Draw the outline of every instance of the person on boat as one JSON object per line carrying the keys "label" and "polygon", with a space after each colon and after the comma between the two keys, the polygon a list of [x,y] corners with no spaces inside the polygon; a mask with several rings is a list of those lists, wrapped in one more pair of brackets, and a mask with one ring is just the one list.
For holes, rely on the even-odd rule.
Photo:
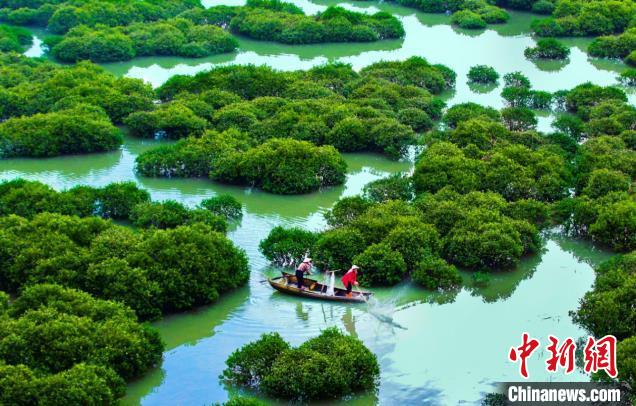
{"label": "person on boat", "polygon": [[297,281],[297,287],[302,290],[305,290],[304,283],[304,278],[305,274],[311,275],[312,262],[312,258],[305,258],[301,264],[297,267],[295,274]]}
{"label": "person on boat", "polygon": [[346,289],[346,293],[347,297],[352,297],[352,288],[354,285],[359,287],[359,283],[357,281],[357,276],[359,267],[357,265],[353,265],[345,274],[341,279],[342,282]]}

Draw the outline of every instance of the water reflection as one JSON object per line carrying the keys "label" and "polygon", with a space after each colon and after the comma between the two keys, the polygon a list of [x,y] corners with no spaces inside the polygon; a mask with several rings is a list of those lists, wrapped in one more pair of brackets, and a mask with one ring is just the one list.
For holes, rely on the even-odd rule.
{"label": "water reflection", "polygon": [[558,72],[564,69],[570,62],[569,58],[564,60],[534,60],[533,62],[537,67],[540,70],[544,72]]}
{"label": "water reflection", "polygon": [[[465,82],[466,75],[471,65],[484,64],[492,66],[502,75],[514,71],[519,71],[528,76],[536,89],[550,91],[567,89],[590,80],[601,85],[615,84],[615,73],[626,69],[625,65],[619,62],[598,61],[587,57],[584,51],[590,39],[567,39],[563,42],[571,48],[570,63],[564,64],[542,61],[536,64],[526,59],[523,53],[524,49],[535,44],[530,34],[530,24],[534,16],[527,13],[511,12],[511,19],[507,24],[490,26],[480,31],[460,29],[449,25],[449,17],[442,14],[428,14],[390,3],[366,3],[346,4],[347,8],[372,12],[378,9],[389,12],[399,17],[404,24],[406,35],[403,40],[382,41],[371,43],[341,44],[325,44],[294,46],[240,38],[240,49],[237,53],[194,60],[179,58],[140,58],[129,62],[104,65],[107,69],[119,75],[141,78],[157,86],[176,74],[194,74],[221,64],[266,64],[281,70],[305,69],[331,61],[351,63],[355,70],[382,60],[402,60],[412,56],[423,56],[433,63],[444,63],[458,73],[458,84],[452,98],[448,100],[450,104],[471,101],[499,108],[504,106],[498,91],[482,92],[473,90]],[[338,3],[334,0],[325,0],[315,7],[322,7]],[[295,3],[307,8],[307,2],[294,1]]]}
{"label": "water reflection", "polygon": [[[592,267],[609,256],[586,243],[551,235],[542,254],[525,259],[516,271],[495,274],[484,288],[470,286],[470,274],[463,274],[468,283],[464,289],[444,293],[427,291],[408,283],[374,290],[383,318],[366,306],[310,302],[275,292],[261,280],[272,271],[258,250],[258,243],[275,225],[293,225],[319,231],[324,225],[323,214],[338,197],[360,193],[364,184],[393,172],[409,170],[411,162],[394,162],[371,154],[346,154],[349,170],[346,185],[303,196],[275,196],[251,189],[218,184],[204,179],[152,179],[135,177],[133,170],[135,156],[153,145],[157,142],[128,139],[122,149],[113,153],[41,160],[0,160],[0,180],[20,176],[45,182],[60,190],[79,184],[104,185],[113,181],[134,180],[149,190],[156,200],[173,199],[192,205],[218,193],[230,193],[246,207],[243,220],[228,236],[248,254],[252,271],[249,286],[226,295],[214,305],[155,323],[167,345],[163,365],[129,386],[126,404],[208,404],[228,399],[236,391],[226,388],[218,379],[228,355],[239,346],[256,339],[264,332],[277,331],[295,346],[333,325],[359,337],[379,358],[383,378],[379,393],[356,397],[352,403],[367,404],[378,401],[389,404],[473,402],[492,389],[492,382],[518,379],[516,367],[505,360],[505,352],[524,330],[544,339],[550,334],[562,337],[583,335],[583,331],[570,320],[568,313],[591,286],[594,276]],[[530,78],[536,89],[552,91],[569,88],[588,80],[604,85],[614,84],[616,74],[626,68],[619,62],[590,60],[584,52],[588,39],[567,41],[572,50],[569,64],[558,71],[544,71],[523,57],[523,50],[535,42],[527,33],[532,16],[513,12],[510,24],[491,27],[472,36],[448,25],[448,16],[425,14],[387,3],[359,3],[370,12],[376,7],[400,15],[408,34],[397,46],[388,42],[368,44],[328,44],[315,47],[293,47],[241,39],[245,51],[197,61],[177,58],[149,58],[106,67],[117,74],[140,77],[157,86],[175,73],[192,74],[217,64],[240,63],[268,64],[279,69],[303,69],[331,60],[349,62],[357,69],[383,59],[400,60],[416,54],[449,66],[458,73],[457,89],[444,95],[450,104],[471,101],[501,108],[500,86],[482,94],[466,84],[466,75],[471,65],[490,64],[501,74],[519,70]],[[550,379],[545,371],[543,354],[529,363],[535,381]],[[331,4],[331,0],[318,4],[297,0],[307,10]],[[550,114],[539,116],[539,129],[549,129]],[[588,380],[578,371],[567,380]],[[242,1],[224,0],[239,5]]]}
{"label": "water reflection", "polygon": [[138,139],[127,137],[121,149],[113,152],[107,153],[60,157],[45,159],[8,159],[0,160],[0,181],[17,177],[41,181],[59,190],[69,188],[78,184],[90,185],[98,187],[112,182],[132,180],[150,192],[154,200],[177,200],[194,207],[204,199],[219,194],[230,194],[242,202],[248,214],[244,220],[250,222],[250,216],[271,216],[270,222],[284,221],[280,217],[303,220],[318,214],[330,206],[340,197],[360,193],[365,184],[394,172],[408,171],[411,166],[411,161],[393,161],[376,154],[343,154],[349,168],[345,184],[338,187],[332,187],[306,195],[288,196],[274,195],[255,189],[232,185],[226,185],[206,179],[152,178],[137,176],[134,172],[135,160],[138,154],[165,142]]}
{"label": "water reflection", "polygon": [[471,91],[478,94],[487,94],[492,92],[498,88],[499,84],[498,83],[484,84],[473,83],[469,83],[468,86]]}
{"label": "water reflection", "polygon": [[[293,345],[298,345],[327,327],[334,326],[360,338],[377,355],[381,365],[382,381],[376,400],[388,405],[394,402],[451,404],[477,401],[497,381],[515,380],[518,373],[516,366],[506,362],[504,351],[526,330],[543,339],[549,335],[578,337],[584,333],[568,316],[568,311],[576,307],[580,296],[590,288],[594,277],[592,266],[607,258],[607,254],[581,242],[551,236],[542,255],[526,259],[517,270],[495,275],[487,287],[480,289],[467,288],[447,293],[429,292],[407,283],[391,288],[373,290],[380,309],[391,309],[390,322],[374,314],[378,308],[306,300],[273,291],[263,280],[269,275],[278,275],[280,270],[271,266],[252,272],[248,296],[241,292],[228,296],[229,306],[221,302],[209,308],[213,312],[220,306],[219,315],[203,311],[197,316],[173,317],[156,324],[163,337],[172,337],[170,343],[183,343],[165,353],[161,383],[154,372],[145,380],[133,384],[126,403],[158,404],[177,403],[200,404],[226,400],[233,392],[216,379],[224,367],[224,361],[234,349],[257,338],[264,332],[277,331]],[[541,354],[529,364],[533,378],[539,381],[551,378],[543,367],[545,354]],[[367,394],[354,400],[361,405],[376,401],[374,394]],[[587,380],[585,376],[577,371],[568,380]],[[260,256],[248,250],[251,258]]]}
{"label": "water reflection", "polygon": [[355,324],[356,321],[351,308],[349,307],[348,307],[345,312],[341,319],[345,330],[346,331],[352,336],[357,338],[358,336],[356,331]]}
{"label": "water reflection", "polygon": [[[309,319],[309,312],[304,311],[303,308],[303,303],[299,301],[296,305],[296,317],[302,322],[307,322]],[[300,323],[303,324],[307,324],[305,323]]]}

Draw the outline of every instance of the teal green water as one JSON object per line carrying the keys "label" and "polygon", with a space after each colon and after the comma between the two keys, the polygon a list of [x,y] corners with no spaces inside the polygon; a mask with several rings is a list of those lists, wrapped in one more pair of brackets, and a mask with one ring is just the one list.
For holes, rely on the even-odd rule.
{"label": "teal green water", "polygon": [[[441,295],[432,293],[408,284],[389,289],[375,289],[377,301],[369,306],[351,306],[301,300],[274,292],[263,280],[279,271],[269,267],[257,249],[258,243],[276,225],[300,226],[315,230],[324,227],[323,213],[340,197],[359,193],[364,184],[393,172],[410,170],[411,162],[394,162],[372,154],[346,154],[350,172],[344,186],[302,196],[277,196],[254,190],[222,185],[206,180],[153,179],[137,178],[133,172],[134,156],[158,142],[127,139],[122,149],[114,153],[35,160],[25,159],[0,161],[0,180],[19,176],[43,181],[59,189],[79,184],[101,185],[120,180],[134,180],[150,191],[154,199],[175,199],[193,206],[205,198],[220,193],[231,193],[245,205],[244,219],[229,234],[230,238],[248,253],[252,272],[248,286],[225,296],[217,304],[189,313],[170,316],[155,324],[168,346],[162,365],[131,385],[124,403],[149,405],[208,404],[227,399],[229,392],[217,379],[229,354],[237,347],[256,338],[263,332],[277,331],[296,345],[329,326],[336,326],[360,338],[378,357],[381,364],[382,383],[378,394],[357,398],[360,404],[429,401],[440,404],[475,401],[496,382],[518,378],[516,367],[506,361],[507,349],[518,341],[523,330],[546,341],[548,335],[580,337],[585,333],[569,319],[567,312],[575,308],[580,297],[590,288],[594,277],[592,267],[609,256],[585,243],[547,235],[544,253],[524,260],[518,270],[494,275],[486,288],[472,287],[469,274],[465,275],[466,287],[458,293]],[[565,377],[546,375],[541,356],[530,364],[533,380],[560,379]],[[567,379],[586,380],[585,376],[576,372]]]}
{"label": "teal green water", "polygon": [[[281,70],[309,69],[314,66],[334,61],[349,63],[357,70],[381,60],[402,60],[412,56],[423,56],[432,63],[443,63],[458,73],[457,87],[443,96],[450,105],[470,101],[498,108],[504,106],[500,96],[502,84],[488,88],[475,88],[467,84],[466,76],[471,66],[482,64],[493,66],[501,75],[518,70],[528,76],[536,89],[554,92],[558,90],[569,89],[579,84],[590,81],[600,85],[617,85],[617,75],[627,68],[622,62],[589,58],[584,51],[592,40],[584,38],[562,39],[571,49],[571,56],[566,62],[550,61],[533,62],[526,59],[523,54],[525,47],[534,46],[535,41],[530,35],[530,22],[536,17],[530,13],[512,12],[510,21],[504,25],[493,25],[483,30],[465,30],[449,25],[450,17],[440,14],[428,14],[390,3],[380,2],[341,2],[337,0],[293,0],[310,15],[323,10],[329,5],[341,5],[349,9],[365,12],[387,11],[395,15],[403,22],[406,33],[404,39],[364,43],[348,43],[297,45],[287,45],[239,37],[239,50],[232,53],[197,59],[190,59],[175,57],[146,57],[118,63],[102,64],[105,68],[115,74],[142,79],[157,87],[172,76],[178,74],[192,75],[218,65],[237,64],[268,65]],[[543,131],[549,131],[552,120],[552,115],[541,115],[538,128]],[[35,56],[41,53],[39,38],[46,34],[35,29],[36,43],[28,53]],[[244,4],[242,0],[203,1],[208,6],[221,4],[234,5]],[[636,101],[633,89],[626,89],[632,102]]]}
{"label": "teal green water", "polygon": [[[218,184],[207,180],[138,178],[133,171],[135,156],[158,143],[127,138],[122,148],[113,153],[36,160],[20,159],[0,160],[0,180],[20,176],[40,180],[60,189],[80,184],[101,185],[120,180],[133,180],[149,190],[155,200],[174,199],[192,205],[218,193],[230,193],[244,204],[244,219],[230,231],[229,237],[248,254],[252,271],[249,285],[223,297],[217,304],[189,313],[170,316],[155,324],[167,345],[163,363],[140,380],[129,385],[125,404],[164,405],[200,405],[225,401],[232,391],[218,381],[226,357],[237,347],[258,337],[262,332],[277,331],[296,345],[329,326],[336,326],[360,338],[377,355],[381,365],[381,384],[377,395],[370,394],[354,399],[359,404],[383,403],[389,405],[411,403],[455,404],[459,402],[475,402],[498,381],[519,380],[517,366],[506,361],[509,347],[518,343],[524,330],[545,342],[549,333],[561,338],[582,336],[586,333],[572,323],[568,313],[593,283],[593,266],[610,257],[587,243],[547,234],[543,253],[526,259],[514,272],[495,274],[486,288],[473,287],[469,274],[465,275],[466,287],[452,294],[430,293],[407,283],[391,289],[375,289],[376,299],[371,305],[351,306],[302,300],[277,293],[261,281],[279,271],[269,267],[257,249],[259,241],[276,225],[299,226],[317,230],[325,226],[323,215],[339,197],[358,194],[366,183],[394,172],[411,170],[412,161],[394,162],[373,154],[345,154],[350,169],[345,185],[302,196],[275,196],[256,190]],[[193,74],[219,64],[243,63],[266,64],[282,70],[304,69],[333,60],[350,63],[357,69],[380,60],[400,60],[415,55],[424,56],[432,63],[445,63],[458,73],[457,89],[443,96],[450,104],[466,101],[501,107],[500,88],[470,88],[466,83],[466,73],[473,64],[493,65],[501,74],[519,70],[528,76],[537,89],[552,91],[569,88],[589,80],[602,85],[614,84],[618,73],[626,68],[620,62],[589,60],[584,52],[588,39],[565,40],[572,50],[569,62],[534,64],[523,57],[523,49],[535,42],[528,34],[531,15],[513,12],[510,24],[479,31],[463,31],[449,26],[447,16],[425,14],[386,3],[344,3],[347,8],[369,11],[386,10],[400,17],[408,33],[403,40],[363,44],[332,44],[292,46],[241,39],[239,52],[205,59],[147,58],[103,66],[115,74],[141,78],[157,86],[175,74]],[[529,365],[532,380],[566,380],[562,374],[550,375],[544,371],[545,350],[534,357]],[[311,14],[336,1],[294,1]],[[548,129],[552,117],[542,114],[539,128]],[[37,40],[27,54],[35,57],[42,51]],[[587,380],[584,375],[576,371],[567,380]],[[241,0],[224,0],[222,4],[241,4]],[[222,3],[210,0],[207,5]]]}

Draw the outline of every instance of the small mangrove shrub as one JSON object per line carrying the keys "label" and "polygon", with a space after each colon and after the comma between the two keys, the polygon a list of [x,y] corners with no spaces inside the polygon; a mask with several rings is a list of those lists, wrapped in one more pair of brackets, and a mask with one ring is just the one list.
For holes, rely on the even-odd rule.
{"label": "small mangrove shrub", "polygon": [[631,87],[635,87],[636,85],[636,69],[629,69],[619,75],[618,80],[622,85]]}
{"label": "small mangrove shrub", "polygon": [[239,219],[243,216],[242,205],[237,199],[230,195],[226,194],[222,194],[214,197],[203,200],[200,204],[201,207],[208,210],[214,214],[225,218],[228,220],[235,220]]}
{"label": "small mangrove shrub", "polygon": [[358,339],[344,334],[335,328],[330,328],[296,348],[292,347],[282,339],[278,333],[263,334],[259,340],[248,344],[233,352],[226,361],[227,368],[223,372],[220,378],[231,384],[251,388],[270,396],[294,402],[304,402],[341,399],[357,393],[376,389],[379,382],[379,365],[376,356]]}
{"label": "small mangrove shrub", "polygon": [[462,280],[455,266],[449,264],[441,258],[431,257],[425,257],[419,264],[417,268],[413,271],[412,276],[413,281],[421,285],[425,288],[433,290],[438,289],[451,289],[461,286]]}
{"label": "small mangrove shrub", "polygon": [[551,38],[545,38],[538,41],[536,47],[527,47],[523,54],[529,59],[544,59],[563,60],[568,58],[570,54],[570,49],[555,39]]}
{"label": "small mangrove shrub", "polygon": [[499,78],[499,75],[494,68],[486,65],[477,65],[470,68],[468,75],[469,83],[482,84],[491,84],[496,83]]}
{"label": "small mangrove shrub", "polygon": [[273,228],[268,237],[260,242],[259,247],[262,254],[271,262],[279,266],[293,266],[300,263],[309,253],[309,249],[313,246],[317,238],[316,234],[301,228],[291,228],[287,229],[280,226]]}

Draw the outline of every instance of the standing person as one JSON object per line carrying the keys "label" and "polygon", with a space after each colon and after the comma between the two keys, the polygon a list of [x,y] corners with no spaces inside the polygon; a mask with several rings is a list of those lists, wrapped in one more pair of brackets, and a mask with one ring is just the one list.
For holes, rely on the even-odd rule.
{"label": "standing person", "polygon": [[359,268],[357,265],[353,265],[344,275],[341,280],[346,289],[346,293],[347,297],[352,297],[352,289],[353,285],[358,286],[360,285],[357,281],[357,273]]}
{"label": "standing person", "polygon": [[304,277],[305,273],[311,276],[312,258],[305,258],[296,270],[295,274],[297,281],[297,287],[302,290],[305,290],[304,283]]}

